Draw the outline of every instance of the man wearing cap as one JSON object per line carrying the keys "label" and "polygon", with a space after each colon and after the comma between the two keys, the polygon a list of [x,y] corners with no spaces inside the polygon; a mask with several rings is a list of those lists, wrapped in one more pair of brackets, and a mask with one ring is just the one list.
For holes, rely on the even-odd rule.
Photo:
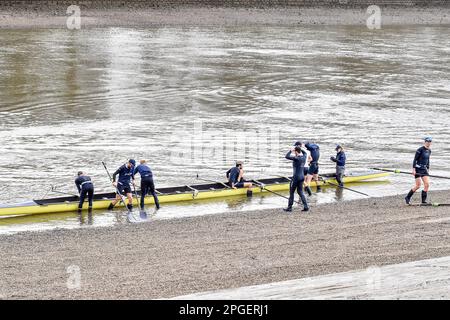
{"label": "man wearing cap", "polygon": [[343,187],[344,186],[343,179],[345,174],[346,156],[344,150],[342,146],[338,144],[335,149],[337,153],[336,157],[330,157],[330,160],[336,163],[336,181],[338,182],[339,186]]}
{"label": "man wearing cap", "polygon": [[413,195],[421,186],[423,181],[424,187],[421,196],[422,203],[426,203],[429,186],[429,172],[430,164],[431,150],[432,138],[427,136],[424,140],[424,145],[416,151],[413,163],[413,168],[412,173],[415,178],[415,185],[409,192],[405,198],[406,204],[410,204]]}
{"label": "man wearing cap", "polygon": [[293,176],[290,183],[290,195],[288,204],[288,208],[283,209],[284,211],[291,212],[294,200],[296,190],[300,197],[303,204],[303,212],[309,211],[309,207],[305,196],[303,190],[303,185],[305,177],[304,174],[304,169],[307,158],[307,153],[300,145],[296,144],[294,148],[288,151],[285,157],[287,159],[293,161]]}
{"label": "man wearing cap", "polygon": [[[134,186],[134,168],[136,163],[134,159],[130,159],[127,163],[123,165],[116,170],[113,175],[113,184],[117,189],[118,194],[116,195],[116,199],[112,201],[108,209],[112,210],[117,203],[121,200],[121,195],[126,195],[128,201],[127,208],[131,211],[133,207],[132,200],[132,192],[130,184],[133,183]],[[119,177],[116,183],[117,174]]]}
{"label": "man wearing cap", "polygon": [[91,180],[91,178],[81,171],[79,171],[75,180],[75,183],[79,193],[80,197],[78,209],[78,211],[81,211],[85,200],[88,195],[89,210],[92,210],[93,204],[94,190],[94,186]]}
{"label": "man wearing cap", "polygon": [[243,176],[244,176],[243,163],[242,161],[236,161],[236,165],[232,168],[227,171],[226,174],[230,187],[234,189],[241,188],[247,188],[247,196],[251,196],[252,192],[251,187],[252,189],[252,183],[250,182],[245,182]]}
{"label": "man wearing cap", "polygon": [[139,173],[141,177],[141,200],[140,204],[143,211],[145,198],[146,194],[151,194],[153,196],[156,209],[160,209],[160,204],[156,192],[153,178],[153,174],[151,168],[147,164],[146,160],[142,159],[139,164],[134,170],[134,175]]}

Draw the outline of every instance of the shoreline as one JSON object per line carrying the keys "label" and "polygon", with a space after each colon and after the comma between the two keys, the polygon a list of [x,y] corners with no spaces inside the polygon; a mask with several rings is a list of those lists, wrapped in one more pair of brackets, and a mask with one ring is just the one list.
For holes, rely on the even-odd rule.
{"label": "shoreline", "polygon": [[[279,210],[267,210],[209,215],[171,220],[156,220],[146,223],[109,227],[20,233],[0,236],[0,260],[1,276],[0,299],[144,299],[167,298],[204,291],[224,289],[282,281],[426,259],[450,256],[450,220],[447,207],[406,207],[401,196],[390,197],[365,199],[317,206],[308,214],[295,213],[287,216]],[[70,272],[73,268],[80,271],[80,288],[67,288]],[[444,202],[448,197],[448,191],[434,191],[432,200]]]}
{"label": "shoreline", "polygon": [[[236,26],[331,26],[335,25],[346,26],[361,26],[367,28],[367,20],[369,16],[366,7],[360,8],[295,7],[291,8],[282,7],[266,8],[193,7],[176,7],[172,8],[145,8],[138,10],[127,8],[117,9],[81,9],[81,28],[134,27],[176,27],[219,26],[225,27]],[[450,26],[450,6],[434,7],[381,7],[381,29],[385,26],[436,25]],[[66,11],[61,9],[45,10],[6,9],[0,7],[0,29],[25,29],[58,28],[67,29],[67,18]]]}

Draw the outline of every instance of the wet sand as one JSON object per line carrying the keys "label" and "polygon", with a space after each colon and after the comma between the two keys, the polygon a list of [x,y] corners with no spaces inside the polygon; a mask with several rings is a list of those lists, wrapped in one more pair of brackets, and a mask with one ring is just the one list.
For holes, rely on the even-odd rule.
{"label": "wet sand", "polygon": [[[308,25],[360,25],[366,27],[368,18],[373,12],[367,13],[367,7],[357,8],[296,7],[284,8],[237,8],[215,7],[177,7],[173,8],[145,8],[139,9],[121,8],[110,8],[102,10],[96,9],[81,9],[81,28],[106,27],[140,27],[163,26],[229,26],[262,25],[285,26]],[[67,28],[66,23],[68,15],[65,8],[31,10],[2,8],[0,12],[0,28]],[[450,25],[450,7],[428,7],[424,8],[416,7],[389,7],[381,6],[381,20],[382,26],[400,25]]]}
{"label": "wet sand", "polygon": [[[112,227],[23,233],[0,237],[0,297],[6,299],[110,299],[134,299],[167,298],[199,292],[241,287],[362,269],[372,266],[380,266],[450,256],[450,211],[448,207],[408,207],[404,205],[401,196],[369,199],[317,206],[308,214],[300,214],[299,209],[289,216],[280,210],[270,210],[210,215],[182,219],[166,220]],[[433,201],[448,202],[449,191],[432,193]],[[67,272],[80,268],[80,285],[73,287],[73,274]]]}

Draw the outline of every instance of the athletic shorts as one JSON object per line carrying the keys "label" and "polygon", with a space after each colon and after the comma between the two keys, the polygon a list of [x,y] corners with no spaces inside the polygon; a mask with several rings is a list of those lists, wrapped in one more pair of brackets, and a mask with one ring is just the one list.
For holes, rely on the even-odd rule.
{"label": "athletic shorts", "polygon": [[415,179],[420,178],[425,176],[429,176],[428,170],[426,169],[420,169],[416,168],[416,172]]}
{"label": "athletic shorts", "polygon": [[307,174],[311,175],[318,174],[319,172],[319,168],[318,163],[310,163],[310,166],[309,166]]}
{"label": "athletic shorts", "polygon": [[236,188],[244,188],[244,182],[242,181],[237,183],[234,185]]}
{"label": "athletic shorts", "polygon": [[129,193],[132,193],[131,186],[128,184],[124,184],[118,183],[117,186],[117,188],[121,195],[125,195]]}

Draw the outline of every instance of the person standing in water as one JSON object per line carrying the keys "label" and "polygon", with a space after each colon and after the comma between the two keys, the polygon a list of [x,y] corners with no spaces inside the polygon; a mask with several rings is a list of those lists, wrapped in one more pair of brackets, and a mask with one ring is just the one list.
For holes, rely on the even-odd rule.
{"label": "person standing in water", "polygon": [[[130,159],[127,163],[123,165],[116,170],[113,175],[113,179],[112,183],[114,187],[116,187],[117,194],[116,195],[116,199],[111,202],[108,209],[112,210],[116,204],[120,201],[122,196],[126,196],[128,198],[128,202],[127,207],[130,212],[133,208],[133,200],[132,196],[131,183],[135,184],[134,179],[134,168],[136,163],[134,159]],[[117,175],[118,177],[118,181],[116,181]]]}
{"label": "person standing in water", "polygon": [[413,195],[421,186],[422,182],[424,186],[421,196],[423,204],[427,203],[427,197],[430,183],[429,178],[430,159],[431,155],[431,150],[432,138],[427,136],[424,140],[424,145],[417,150],[413,161],[413,165],[412,174],[415,178],[415,184],[413,188],[409,192],[405,198],[406,204],[411,204],[411,199]]}
{"label": "person standing in water", "polygon": [[134,170],[134,175],[139,173],[141,177],[141,198],[140,205],[142,210],[144,210],[144,202],[146,194],[152,194],[156,208],[156,209],[160,209],[160,204],[156,192],[154,183],[152,170],[150,168],[146,163],[146,160],[142,159],[139,164]]}
{"label": "person standing in water", "polygon": [[299,195],[303,205],[303,212],[309,211],[309,207],[303,190],[304,179],[305,179],[304,173],[304,169],[307,158],[307,154],[305,150],[300,147],[300,145],[296,145],[293,149],[289,150],[285,157],[287,159],[293,161],[293,175],[292,179],[290,183],[290,195],[288,203],[288,207],[282,210],[287,212],[291,212],[294,200],[296,190]]}
{"label": "person standing in water", "polygon": [[331,158],[330,156],[330,160],[336,163],[336,181],[338,182],[339,186],[343,187],[344,185],[343,179],[345,174],[346,156],[346,155],[342,146],[341,145],[337,145],[335,150],[337,153],[336,157],[332,156]]}
{"label": "person standing in water", "polygon": [[83,204],[86,198],[87,195],[88,197],[89,210],[92,210],[93,204],[94,190],[94,186],[92,180],[91,182],[91,178],[81,171],[79,171],[76,178],[75,183],[79,193],[80,197],[79,205],[78,207],[78,211],[82,211]]}

